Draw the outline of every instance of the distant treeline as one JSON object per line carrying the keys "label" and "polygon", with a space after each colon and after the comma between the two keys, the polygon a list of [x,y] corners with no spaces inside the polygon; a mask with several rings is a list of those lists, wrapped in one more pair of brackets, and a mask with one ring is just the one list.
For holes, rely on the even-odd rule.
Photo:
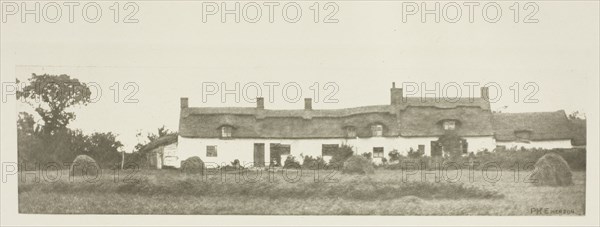
{"label": "distant treeline", "polygon": [[[103,168],[119,167],[125,154],[125,161],[140,164],[145,162],[145,154],[141,150],[146,144],[158,138],[163,134],[172,133],[163,127],[159,129],[158,134],[148,134],[147,138],[148,142],[137,144],[132,153],[124,153],[123,144],[117,139],[117,135],[111,132],[98,132],[90,134],[84,134],[81,130],[69,129],[68,124],[76,118],[75,113],[68,111],[71,106],[85,106],[90,103],[91,91],[86,84],[65,74],[55,75],[44,74],[40,75],[32,74],[21,90],[17,91],[17,99],[31,106],[40,120],[36,121],[33,114],[26,112],[20,112],[17,122],[18,152],[18,163],[26,164],[25,168],[29,170],[37,167],[34,166],[54,164],[68,168],[66,164],[72,162],[79,155],[87,155],[91,157]],[[136,135],[141,137],[141,132]],[[15,81],[20,84],[19,80]]]}

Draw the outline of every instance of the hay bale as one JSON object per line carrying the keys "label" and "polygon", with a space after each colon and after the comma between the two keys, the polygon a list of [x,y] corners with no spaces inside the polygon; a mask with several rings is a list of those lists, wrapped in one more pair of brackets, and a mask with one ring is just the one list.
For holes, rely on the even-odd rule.
{"label": "hay bale", "polygon": [[70,165],[70,170],[69,172],[70,176],[98,176],[100,173],[100,168],[96,161],[92,158],[86,155],[78,155],[74,160],[71,166]]}
{"label": "hay bale", "polygon": [[372,174],[374,173],[374,169],[373,165],[370,160],[361,155],[354,155],[347,159],[344,163],[342,170],[343,173],[350,174]]}
{"label": "hay bale", "polygon": [[187,173],[194,174],[203,173],[204,165],[204,163],[199,156],[193,156],[183,161],[181,166],[182,168],[182,172]]}
{"label": "hay bale", "polygon": [[572,173],[570,168],[567,162],[559,155],[555,153],[548,153],[540,158],[534,165],[535,169],[532,175],[532,179],[535,186],[567,186],[572,184]]}

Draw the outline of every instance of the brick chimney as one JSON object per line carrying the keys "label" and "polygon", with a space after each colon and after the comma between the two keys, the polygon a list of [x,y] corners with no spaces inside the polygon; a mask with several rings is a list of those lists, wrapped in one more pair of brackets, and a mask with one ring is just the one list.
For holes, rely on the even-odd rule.
{"label": "brick chimney", "polygon": [[390,90],[391,99],[391,103],[392,105],[396,105],[402,103],[403,99],[403,92],[402,88],[396,88],[395,83],[395,82],[392,83],[392,87]]}
{"label": "brick chimney", "polygon": [[264,103],[264,98],[262,97],[257,97],[256,100],[256,106],[257,104],[256,108],[259,109],[263,109],[265,108]]}
{"label": "brick chimney", "polygon": [[489,101],[489,88],[487,87],[481,87],[481,98],[487,101]]}
{"label": "brick chimney", "polygon": [[181,97],[180,100],[180,108],[183,109],[188,108],[188,98],[186,97]]}
{"label": "brick chimney", "polygon": [[312,110],[312,98],[305,98],[305,102],[304,109],[307,110]]}

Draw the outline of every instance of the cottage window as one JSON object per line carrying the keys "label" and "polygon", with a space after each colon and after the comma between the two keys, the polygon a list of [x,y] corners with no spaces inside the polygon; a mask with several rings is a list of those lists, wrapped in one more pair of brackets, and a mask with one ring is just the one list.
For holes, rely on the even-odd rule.
{"label": "cottage window", "polygon": [[221,137],[224,138],[228,138],[232,137],[232,127],[230,126],[222,126],[221,129]]}
{"label": "cottage window", "polygon": [[384,148],[382,147],[373,147],[373,158],[383,158],[384,156]]}
{"label": "cottage window", "polygon": [[217,146],[206,146],[206,157],[217,157]]}
{"label": "cottage window", "polygon": [[456,126],[456,121],[453,120],[443,121],[443,126],[444,130],[455,130]]}
{"label": "cottage window", "polygon": [[291,153],[291,145],[287,144],[271,143],[270,145],[270,149],[272,153],[275,153],[279,155],[290,155]]}
{"label": "cottage window", "polygon": [[339,146],[338,144],[323,144],[322,147],[322,156],[333,156],[336,151],[338,150]]}
{"label": "cottage window", "polygon": [[372,125],[371,128],[372,136],[375,137],[379,137],[383,136],[383,125],[379,124],[375,124],[377,125]]}
{"label": "cottage window", "polygon": [[348,138],[352,138],[357,136],[356,132],[356,128],[354,127],[347,127],[346,130],[346,135]]}

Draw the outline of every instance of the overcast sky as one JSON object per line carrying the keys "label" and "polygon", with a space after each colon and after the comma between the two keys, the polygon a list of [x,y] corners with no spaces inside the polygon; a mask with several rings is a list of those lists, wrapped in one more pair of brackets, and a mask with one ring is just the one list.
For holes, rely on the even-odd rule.
{"label": "overcast sky", "polygon": [[[231,90],[235,84],[278,82],[282,84],[275,88],[274,103],[266,103],[267,108],[303,108],[303,101],[289,103],[281,96],[283,84],[295,82],[302,86],[302,97],[314,97],[310,86],[317,82],[320,86],[319,101],[313,108],[341,108],[368,105],[389,104],[389,89],[392,82],[426,83],[432,90],[436,81],[443,85],[451,83],[478,82],[482,84],[493,82],[502,87],[502,98],[491,106],[504,112],[576,110],[588,113],[598,109],[599,47],[599,28],[598,3],[591,1],[566,2],[562,1],[538,2],[539,10],[535,16],[540,23],[514,23],[508,3],[500,3],[504,11],[499,23],[486,23],[476,10],[475,23],[469,23],[465,11],[459,23],[435,22],[420,23],[418,15],[408,17],[408,23],[402,23],[402,8],[399,2],[379,1],[375,2],[357,1],[338,3],[340,9],[335,16],[339,23],[313,23],[309,2],[300,2],[304,14],[298,23],[287,23],[276,13],[275,23],[268,23],[265,14],[259,23],[220,23],[218,15],[208,17],[208,23],[202,23],[201,3],[181,2],[139,2],[138,24],[113,23],[107,3],[103,3],[103,17],[97,24],[87,23],[77,14],[74,23],[67,23],[65,18],[57,23],[19,23],[19,16],[9,16],[1,31],[2,82],[13,82],[15,77],[23,80],[33,73],[67,74],[84,82],[96,82],[102,90],[102,98],[87,106],[73,109],[78,118],[69,126],[89,132],[115,132],[130,151],[136,143],[135,134],[139,131],[146,133],[163,125],[172,130],[178,129],[179,97],[190,97],[190,106],[255,106],[242,98],[238,104],[231,95],[223,103],[217,95],[209,96],[206,102],[202,102],[202,82],[226,83]],[[539,89],[533,97],[539,103],[523,103],[524,97],[534,90],[523,88],[527,82],[534,82]],[[135,83],[140,90],[130,98],[140,100],[136,103],[122,103],[123,99],[133,90],[122,87],[129,82]],[[333,87],[323,88],[327,82],[334,82],[339,89],[333,97],[338,103],[321,102]],[[513,83],[520,83],[519,102],[514,102]],[[119,103],[114,102],[114,83],[120,83]],[[28,109],[23,105],[16,105],[19,110]],[[269,90],[263,85],[263,97]],[[467,95],[467,87],[463,87],[463,96]],[[251,88],[249,94],[256,95]]]}

